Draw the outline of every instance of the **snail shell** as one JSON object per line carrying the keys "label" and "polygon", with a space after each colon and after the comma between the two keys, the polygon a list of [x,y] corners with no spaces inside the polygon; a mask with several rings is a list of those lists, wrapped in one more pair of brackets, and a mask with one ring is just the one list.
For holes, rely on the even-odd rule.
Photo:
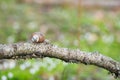
{"label": "snail shell", "polygon": [[44,42],[45,38],[43,34],[40,32],[36,32],[32,34],[31,41],[35,43],[40,43]]}

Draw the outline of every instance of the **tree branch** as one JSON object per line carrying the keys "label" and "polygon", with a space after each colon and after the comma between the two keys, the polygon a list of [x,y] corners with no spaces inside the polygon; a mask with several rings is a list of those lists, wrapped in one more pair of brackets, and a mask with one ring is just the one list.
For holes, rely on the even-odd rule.
{"label": "tree branch", "polygon": [[22,43],[6,44],[0,44],[0,59],[19,59],[23,58],[21,59],[34,58],[41,58],[48,57],[60,59],[67,62],[78,63],[82,63],[88,65],[86,64],[93,65],[103,68],[107,70],[113,74],[117,77],[120,77],[120,63],[116,61],[109,57],[103,55],[97,52],[85,52],[78,49],[74,50],[69,49],[67,48],[63,48],[57,47],[57,46],[50,43],[45,42],[43,43],[36,43],[24,42],[20,42]]}

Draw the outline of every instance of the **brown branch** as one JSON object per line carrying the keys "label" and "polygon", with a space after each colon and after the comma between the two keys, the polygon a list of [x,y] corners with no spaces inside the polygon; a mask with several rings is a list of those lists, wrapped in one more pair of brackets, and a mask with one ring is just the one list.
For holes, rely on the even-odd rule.
{"label": "brown branch", "polygon": [[26,42],[22,42],[22,43],[6,44],[0,44],[0,59],[16,59],[27,58],[25,59],[30,58],[41,58],[48,57],[60,59],[67,62],[77,63],[81,63],[93,65],[100,67],[101,67],[107,70],[113,74],[117,77],[120,77],[120,63],[116,61],[109,57],[107,57],[97,52],[85,52],[78,49],[74,50],[73,50],[66,48],[60,48],[50,43],[45,42],[43,43],[34,43]]}

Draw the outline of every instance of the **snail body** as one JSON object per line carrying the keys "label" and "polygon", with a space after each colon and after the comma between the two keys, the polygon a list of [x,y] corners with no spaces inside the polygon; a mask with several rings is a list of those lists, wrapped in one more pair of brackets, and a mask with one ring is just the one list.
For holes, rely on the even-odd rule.
{"label": "snail body", "polygon": [[45,39],[44,35],[40,32],[37,32],[33,33],[31,37],[31,41],[34,43],[42,43],[46,40]]}

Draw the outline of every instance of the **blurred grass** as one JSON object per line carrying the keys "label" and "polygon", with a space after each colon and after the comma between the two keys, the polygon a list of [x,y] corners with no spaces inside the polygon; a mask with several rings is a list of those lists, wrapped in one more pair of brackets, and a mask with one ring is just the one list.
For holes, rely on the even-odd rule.
{"label": "blurred grass", "polygon": [[[78,48],[85,51],[92,51],[90,52],[98,51],[105,55],[109,56],[116,60],[120,61],[120,54],[119,56],[120,50],[119,51],[120,46],[120,40],[119,36],[120,32],[120,14],[110,11],[100,10],[91,12],[83,10],[83,12],[79,13],[77,9],[75,9],[56,7],[47,12],[43,12],[41,11],[41,7],[39,5],[29,4],[22,3],[22,4],[17,3],[16,0],[0,0],[0,43],[11,43],[23,41],[27,41],[31,33],[37,31],[41,31],[45,32],[46,36],[46,38],[50,39],[52,43],[61,47],[65,47],[69,48],[74,49]],[[7,79],[10,80],[46,80],[54,78],[56,80],[89,80],[87,79],[96,80],[114,80],[112,76],[107,74],[107,71],[97,67],[93,66],[87,66],[80,64],[68,64],[59,60],[46,58],[42,60],[44,61],[38,60],[27,60],[31,62],[31,66],[23,70],[19,69],[20,65],[24,64],[26,62],[19,60],[17,66],[13,69],[9,69],[1,70],[0,73],[1,80],[3,75],[6,75]],[[36,64],[34,63],[41,65],[35,74],[30,73],[31,68]],[[8,76],[7,76],[9,72],[12,72],[14,76],[12,78],[8,78]],[[50,68],[51,65],[54,68]]]}

